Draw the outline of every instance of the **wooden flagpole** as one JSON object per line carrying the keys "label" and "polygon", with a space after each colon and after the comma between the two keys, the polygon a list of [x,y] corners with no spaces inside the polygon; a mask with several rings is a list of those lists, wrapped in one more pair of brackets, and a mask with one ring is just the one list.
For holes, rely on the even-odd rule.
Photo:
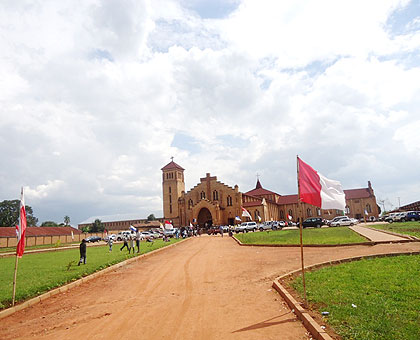
{"label": "wooden flagpole", "polygon": [[298,192],[298,209],[300,213],[300,221],[299,225],[300,233],[300,240],[301,260],[301,265],[302,279],[303,285],[304,299],[305,305],[307,305],[306,288],[305,275],[304,262],[303,241],[303,215],[302,204],[300,200],[300,193],[299,172],[299,158],[297,154],[297,172]]}
{"label": "wooden flagpole", "polygon": [[15,268],[14,273],[13,287],[12,302],[12,306],[16,305],[15,304],[15,300],[16,286],[17,273],[18,261],[18,256],[16,252]]}

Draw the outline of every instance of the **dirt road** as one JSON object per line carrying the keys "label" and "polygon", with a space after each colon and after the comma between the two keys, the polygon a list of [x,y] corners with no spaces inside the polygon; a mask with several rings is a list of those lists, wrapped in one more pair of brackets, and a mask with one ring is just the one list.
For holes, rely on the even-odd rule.
{"label": "dirt road", "polygon": [[[0,321],[0,339],[193,339],[309,339],[304,328],[271,287],[273,278],[281,274],[299,268],[299,248],[278,248],[240,247],[230,237],[202,237],[193,239],[114,271],[17,313]],[[338,248],[305,248],[306,265],[353,255],[405,251],[420,251],[420,243],[408,243],[370,246],[357,246]]]}

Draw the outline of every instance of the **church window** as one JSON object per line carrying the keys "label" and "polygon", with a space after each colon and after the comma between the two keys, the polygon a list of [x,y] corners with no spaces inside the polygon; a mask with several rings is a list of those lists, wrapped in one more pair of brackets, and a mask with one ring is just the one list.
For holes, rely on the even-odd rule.
{"label": "church window", "polygon": [[321,216],[321,209],[317,208],[317,216]]}
{"label": "church window", "polygon": [[214,191],[213,192],[213,200],[216,201],[219,199],[218,195],[218,191],[216,190]]}
{"label": "church window", "polygon": [[192,209],[193,203],[192,199],[189,199],[188,204],[188,209]]}
{"label": "church window", "polygon": [[206,197],[205,193],[203,190],[200,194],[200,198],[203,199],[207,198]]}
{"label": "church window", "polygon": [[169,195],[169,203],[172,203],[171,195]]}
{"label": "church window", "polygon": [[282,210],[280,210],[280,219],[284,219],[284,211]]}
{"label": "church window", "polygon": [[369,214],[370,213],[372,212],[371,205],[370,204],[366,204],[366,210]]}
{"label": "church window", "polygon": [[312,213],[311,208],[307,208],[307,217],[311,217],[312,215]]}
{"label": "church window", "polygon": [[169,185],[169,193],[171,193],[171,187]]}
{"label": "church window", "polygon": [[229,196],[227,198],[227,206],[232,206],[232,198],[233,197]]}

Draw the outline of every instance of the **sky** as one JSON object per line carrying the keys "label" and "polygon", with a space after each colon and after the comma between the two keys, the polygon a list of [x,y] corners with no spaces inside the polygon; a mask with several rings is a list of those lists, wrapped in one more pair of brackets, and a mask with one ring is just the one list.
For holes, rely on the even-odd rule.
{"label": "sky", "polygon": [[21,185],[25,190],[25,199],[40,222],[50,220],[60,223],[67,214],[74,225],[92,216],[131,213],[146,217],[151,214],[162,217],[162,184],[161,169],[172,159],[184,168],[186,190],[190,189],[208,172],[230,187],[237,184],[242,192],[254,189],[258,173],[263,187],[283,195],[297,193],[296,154],[326,177],[340,181],[345,189],[366,187],[370,179],[378,201],[384,200],[386,210],[420,200],[420,2],[407,0],[335,1],[298,0],[282,1],[254,0],[53,0],[26,1],[3,0],[0,6],[0,200],[19,199]]}

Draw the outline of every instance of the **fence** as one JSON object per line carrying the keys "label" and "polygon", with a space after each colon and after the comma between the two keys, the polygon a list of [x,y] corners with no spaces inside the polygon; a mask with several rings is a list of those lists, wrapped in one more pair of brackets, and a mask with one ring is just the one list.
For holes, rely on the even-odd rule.
{"label": "fence", "polygon": [[[58,243],[64,243],[81,242],[82,239],[91,236],[96,236],[105,237],[105,233],[84,233],[80,234],[74,234],[74,238],[70,235],[57,235],[29,236],[25,237],[25,246],[50,245],[54,245]],[[17,243],[17,237],[0,237],[0,248],[11,247],[16,247]]]}

